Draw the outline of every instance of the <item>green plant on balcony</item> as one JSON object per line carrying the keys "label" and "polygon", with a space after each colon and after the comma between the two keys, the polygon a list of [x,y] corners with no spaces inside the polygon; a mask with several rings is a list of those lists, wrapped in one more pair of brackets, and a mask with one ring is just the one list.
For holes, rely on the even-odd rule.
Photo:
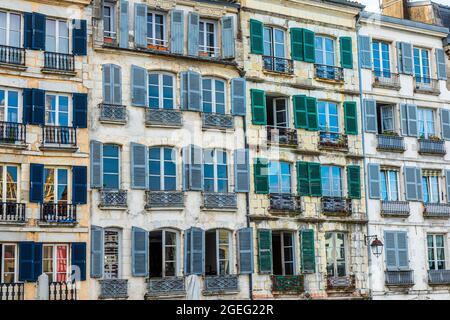
{"label": "green plant on balcony", "polygon": [[388,131],[384,131],[383,134],[385,136],[393,136],[397,137],[400,135],[396,132],[391,130],[386,130]]}
{"label": "green plant on balcony", "polygon": [[441,140],[438,136],[434,135],[429,135],[428,138],[428,140],[435,141],[441,141]]}

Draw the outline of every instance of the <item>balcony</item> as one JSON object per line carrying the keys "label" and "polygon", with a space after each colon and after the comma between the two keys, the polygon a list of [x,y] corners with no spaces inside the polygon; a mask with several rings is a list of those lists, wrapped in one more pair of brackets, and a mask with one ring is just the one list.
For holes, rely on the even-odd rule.
{"label": "balcony", "polygon": [[164,278],[151,278],[147,279],[147,290],[146,297],[175,296],[183,296],[186,294],[185,281],[185,277],[168,277]]}
{"label": "balcony", "polygon": [[146,202],[145,209],[160,208],[184,208],[184,193],[180,191],[146,191]]}
{"label": "balcony", "polygon": [[50,282],[49,285],[49,300],[59,300],[63,301],[70,300],[77,300],[78,294],[78,292],[75,281],[62,281],[60,282]]}
{"label": "balcony", "polygon": [[348,136],[345,134],[329,132],[325,132],[321,131],[319,134],[319,143],[318,147],[321,149],[348,151]]}
{"label": "balcony", "polygon": [[412,270],[398,270],[396,271],[385,271],[385,282],[387,286],[405,286],[409,287],[414,285],[414,275]]}
{"label": "balcony", "polygon": [[269,144],[280,145],[278,146],[295,147],[295,149],[298,145],[298,139],[297,130],[295,129],[280,127],[267,126],[267,140]]}
{"label": "balcony", "polygon": [[148,126],[176,127],[181,127],[183,124],[183,115],[180,110],[170,109],[151,109],[147,108],[145,115],[145,124]]}
{"label": "balcony", "polygon": [[294,73],[293,60],[288,59],[284,58],[269,56],[263,56],[263,66],[264,70],[277,73],[290,75]]}
{"label": "balcony", "polygon": [[0,45],[0,64],[8,65],[13,66],[20,66],[24,67],[25,65],[25,49],[23,48],[14,47],[2,45]]}
{"label": "balcony", "polygon": [[102,189],[104,190],[100,190],[100,201],[99,206],[100,208],[111,209],[126,209],[127,207],[127,190],[110,190]]}
{"label": "balcony", "polygon": [[450,204],[438,203],[424,203],[423,206],[423,216],[426,218],[435,218],[448,219],[450,216]]}
{"label": "balcony", "polygon": [[237,195],[234,193],[214,193],[210,192],[212,193],[203,193],[203,208],[206,209],[223,209],[236,210],[237,208]]}
{"label": "balcony", "polygon": [[53,52],[44,52],[44,65],[43,72],[50,72],[67,73],[71,74],[75,72],[75,64],[74,55],[70,54],[59,53]]}
{"label": "balcony", "polygon": [[398,90],[402,87],[401,86],[399,78],[399,75],[395,73],[387,72],[374,71],[373,74],[373,81],[372,83],[373,87]]}
{"label": "balcony", "polygon": [[321,201],[322,213],[326,215],[332,215],[347,216],[352,214],[352,201],[353,200],[340,197],[336,197],[322,196]]}
{"label": "balcony", "polygon": [[377,135],[378,144],[377,146],[377,150],[389,151],[394,152],[404,152],[406,149],[404,141],[404,137],[403,137],[396,135],[382,134],[378,134],[380,135]]}
{"label": "balcony", "polygon": [[439,82],[437,79],[433,79],[426,77],[417,77],[417,75],[414,79],[414,92],[418,93],[422,93],[435,95],[439,95],[440,93]]}
{"label": "balcony", "polygon": [[120,105],[109,104],[101,103],[100,105],[99,103],[100,112],[100,116],[99,121],[104,123],[121,124],[125,124],[127,121],[127,117],[126,106]]}
{"label": "balcony", "polygon": [[318,64],[315,64],[315,78],[317,79],[335,82],[343,82],[344,80],[344,71],[342,67],[331,66]]}
{"label": "balcony", "polygon": [[19,144],[24,145],[26,142],[26,125],[24,124],[12,122],[0,122],[0,143],[7,144],[12,144],[10,145]]}
{"label": "balcony", "polygon": [[76,205],[64,203],[41,203],[40,221],[46,223],[69,224],[73,224],[77,222],[77,218],[76,213],[77,209]]}
{"label": "balcony", "polygon": [[62,148],[77,149],[77,131],[75,127],[58,126],[46,125],[42,127],[43,143],[43,148],[53,148],[58,149]]}
{"label": "balcony", "polygon": [[0,222],[17,223],[24,223],[25,221],[25,213],[26,207],[25,203],[5,202],[0,202]]}
{"label": "balcony", "polygon": [[208,58],[220,58],[220,52],[219,47],[216,47],[204,45],[200,45],[199,48],[199,57]]}
{"label": "balcony", "polygon": [[418,138],[419,146],[419,151],[418,149],[419,154],[438,155],[442,156],[446,154],[445,144],[445,140],[435,139],[428,139],[420,138],[419,140]]}
{"label": "balcony", "polygon": [[269,211],[291,212],[299,215],[302,211],[301,201],[301,197],[291,194],[269,194],[269,198],[270,202]]}
{"label": "balcony", "polygon": [[351,291],[355,290],[355,277],[354,275],[351,275],[347,276],[342,276],[338,277],[334,276],[327,276],[327,290]]}
{"label": "balcony", "polygon": [[207,129],[233,129],[234,127],[234,119],[232,115],[221,114],[215,113],[202,113],[202,128]]}
{"label": "balcony", "polygon": [[219,294],[239,292],[238,280],[239,280],[237,275],[221,275],[217,276],[205,276],[204,281],[204,289],[203,294],[212,294],[217,295]]}
{"label": "balcony", "polygon": [[99,299],[124,299],[128,298],[128,279],[104,279],[99,281],[100,285],[100,294]]}
{"label": "balcony", "polygon": [[429,270],[428,273],[428,283],[431,285],[449,285],[450,283],[450,270]]}
{"label": "balcony", "polygon": [[304,275],[272,275],[271,280],[272,278],[272,294],[292,294],[297,295],[304,292]]}
{"label": "balcony", "polygon": [[382,200],[381,203],[381,215],[387,217],[393,216],[402,217],[409,217],[410,213],[410,211],[409,202],[405,201],[386,201]]}
{"label": "balcony", "polygon": [[0,301],[15,300],[24,300],[24,283],[0,283]]}

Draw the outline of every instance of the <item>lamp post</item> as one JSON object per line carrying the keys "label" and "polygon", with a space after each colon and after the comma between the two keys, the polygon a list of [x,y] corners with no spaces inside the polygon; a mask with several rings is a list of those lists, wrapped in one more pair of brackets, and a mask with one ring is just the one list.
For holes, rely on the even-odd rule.
{"label": "lamp post", "polygon": [[[379,240],[377,235],[374,235],[370,236],[371,235],[363,237],[365,240],[365,244],[370,246],[372,253],[377,257],[378,257],[382,254],[383,244],[380,240]],[[371,240],[373,241],[370,242],[370,239]]]}

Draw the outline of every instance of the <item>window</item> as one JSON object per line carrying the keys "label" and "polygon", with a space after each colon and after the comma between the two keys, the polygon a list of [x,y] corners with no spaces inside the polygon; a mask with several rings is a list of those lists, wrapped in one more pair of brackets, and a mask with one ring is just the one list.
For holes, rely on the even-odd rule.
{"label": "window", "polygon": [[422,181],[423,199],[424,203],[438,203],[439,201],[439,177],[436,175],[423,175],[422,177]]}
{"label": "window", "polygon": [[276,231],[272,233],[272,239],[273,261],[273,275],[293,275],[295,274],[293,237],[294,235],[292,232]]}
{"label": "window", "polygon": [[18,123],[22,117],[19,113],[19,92],[14,90],[0,89],[0,121]]}
{"label": "window", "polygon": [[373,60],[374,72],[375,76],[380,77],[387,78],[391,78],[390,63],[390,44],[386,42],[378,41],[374,40],[372,43]]}
{"label": "window", "polygon": [[56,20],[52,19],[46,19],[46,51],[67,54],[69,53],[69,27],[67,21]]}
{"label": "window", "polygon": [[379,123],[379,133],[392,132],[396,131],[395,130],[394,115],[394,106],[390,105],[378,105],[377,111],[378,115],[381,120]]}
{"label": "window", "polygon": [[115,10],[114,5],[109,3],[105,3],[103,7],[103,21],[104,37],[112,38],[114,39],[116,38],[115,23]]}
{"label": "window", "polygon": [[419,137],[427,139],[431,136],[435,136],[434,114],[434,110],[430,109],[422,108],[417,108],[417,118],[419,134]]}
{"label": "window", "polygon": [[0,12],[0,45],[15,47],[21,47],[21,15],[13,13],[5,12]]}
{"label": "window", "polygon": [[59,168],[44,168],[44,203],[58,203],[67,204],[69,195],[68,170]]}
{"label": "window", "polygon": [[149,73],[149,107],[153,109],[174,109],[174,101],[175,91],[174,82],[175,84],[174,78],[172,75],[161,73]]}
{"label": "window", "polygon": [[12,283],[17,281],[16,270],[17,272],[17,246],[14,244],[0,244],[0,260],[1,258],[0,264],[1,270],[0,283]]}
{"label": "window", "polygon": [[445,270],[445,255],[444,234],[428,234],[427,236],[428,258],[429,270]]}
{"label": "window", "polygon": [[221,229],[213,230],[206,231],[205,236],[205,275],[225,275],[230,274],[231,263],[230,262],[231,233],[229,231]]}
{"label": "window", "polygon": [[225,114],[225,82],[221,80],[214,79],[208,78],[204,78],[202,81],[203,99],[203,112]]}
{"label": "window", "polygon": [[327,264],[327,275],[334,277],[342,277],[347,275],[346,264],[346,241],[344,233],[334,232],[327,232],[325,235],[325,241]]}
{"label": "window", "polygon": [[318,105],[319,127],[321,131],[337,133],[339,132],[338,108],[336,103],[320,101],[319,100]]}
{"label": "window", "polygon": [[268,97],[266,103],[267,101],[267,122],[268,126],[272,126],[275,128],[285,128],[289,127],[288,108],[288,100],[285,98],[274,98]]}
{"label": "window", "polygon": [[0,202],[18,202],[18,167],[13,165],[0,165]]}
{"label": "window", "polygon": [[321,65],[331,66],[335,66],[335,40],[331,38],[320,36],[315,36],[315,63]]}
{"label": "window", "polygon": [[156,191],[163,191],[176,190],[176,154],[175,149],[170,148],[166,147],[153,147],[149,149],[149,189]]}
{"label": "window", "polygon": [[272,71],[285,72],[287,68],[287,63],[285,60],[286,55],[285,36],[285,31],[281,29],[277,28],[268,27],[264,27],[264,47],[263,54],[264,68]]}
{"label": "window", "polygon": [[150,277],[169,277],[177,275],[177,233],[169,230],[157,230],[149,233],[149,250],[151,254],[150,263],[150,269],[149,273]]}
{"label": "window", "polygon": [[380,172],[381,186],[382,200],[385,201],[398,201],[399,199],[398,186],[398,172],[395,170],[381,169]]}
{"label": "window", "polygon": [[291,164],[286,162],[270,161],[268,170],[269,174],[269,193],[284,193],[291,194]]}
{"label": "window", "polygon": [[204,152],[204,192],[213,192],[224,193],[228,192],[228,180],[227,159],[227,155],[225,151],[218,150],[214,149],[205,149]]}
{"label": "window", "polygon": [[119,146],[115,145],[111,145],[105,144],[103,147],[103,187],[106,189],[115,189],[115,190],[119,189],[120,181],[120,170],[119,172],[120,164],[120,151]]}
{"label": "window", "polygon": [[414,55],[414,71],[416,79],[416,82],[426,83],[430,83],[431,82],[430,77],[430,71],[429,52],[427,49],[415,48],[413,49]]}
{"label": "window", "polygon": [[113,229],[105,229],[104,234],[104,279],[117,279],[120,277],[119,268],[119,255],[120,235],[120,231]]}
{"label": "window", "polygon": [[47,245],[46,243],[43,247],[43,272],[47,274],[50,282],[62,282],[66,281],[69,272],[68,268],[69,254],[69,250],[68,245],[53,244]]}
{"label": "window", "polygon": [[46,94],[46,101],[45,105],[46,111],[46,124],[49,125],[59,126],[63,126],[67,127],[71,122],[71,112],[69,112],[70,106],[69,100],[70,102],[69,96],[65,95],[50,94]]}
{"label": "window", "polygon": [[199,47],[200,55],[205,55],[210,57],[214,57],[218,56],[217,33],[217,24],[215,21],[205,20],[200,20],[199,25]]}
{"label": "window", "polygon": [[165,15],[155,12],[148,12],[147,17],[147,38],[148,44],[166,46],[166,40],[165,19]]}
{"label": "window", "polygon": [[336,197],[342,197],[342,177],[341,168],[336,166],[321,166],[322,190],[323,196]]}

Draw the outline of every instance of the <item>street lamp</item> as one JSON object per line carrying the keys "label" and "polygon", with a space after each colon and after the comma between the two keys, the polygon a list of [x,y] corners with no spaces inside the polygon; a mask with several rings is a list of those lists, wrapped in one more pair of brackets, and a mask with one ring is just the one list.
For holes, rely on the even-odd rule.
{"label": "street lamp", "polygon": [[368,245],[370,240],[373,239],[370,245],[372,253],[377,257],[378,257],[382,254],[383,244],[378,238],[377,235],[372,235],[374,236],[365,236],[365,244]]}

